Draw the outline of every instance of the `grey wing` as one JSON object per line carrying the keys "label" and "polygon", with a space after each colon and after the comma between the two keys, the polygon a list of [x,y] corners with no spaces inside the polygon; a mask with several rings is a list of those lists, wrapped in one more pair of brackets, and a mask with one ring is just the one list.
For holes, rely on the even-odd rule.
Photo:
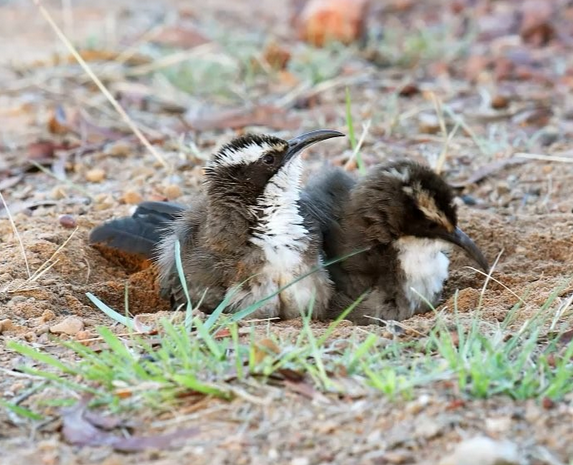
{"label": "grey wing", "polygon": [[304,210],[320,227],[321,232],[326,236],[337,223],[343,208],[350,195],[350,193],[356,182],[348,173],[338,168],[328,170],[328,171],[312,179],[306,186],[301,195],[301,204]]}
{"label": "grey wing", "polygon": [[114,249],[141,255],[147,258],[152,256],[157,245],[160,241],[165,228],[170,226],[183,211],[183,206],[167,202],[141,202],[131,217],[126,217],[110,220],[94,228],[90,233],[89,240],[90,244],[103,244]]}
{"label": "grey wing", "polygon": [[[192,303],[195,308],[202,299],[201,309],[206,312],[212,311],[224,297],[225,289],[219,284],[221,280],[216,272],[217,260],[201,246],[200,241],[206,216],[205,198],[201,198],[196,204],[170,225],[169,231],[163,239],[158,248],[157,261],[160,271],[160,280],[161,296],[170,300],[173,309],[186,307],[187,299],[182,280],[184,280]],[[176,265],[176,245],[179,241],[183,277]]]}

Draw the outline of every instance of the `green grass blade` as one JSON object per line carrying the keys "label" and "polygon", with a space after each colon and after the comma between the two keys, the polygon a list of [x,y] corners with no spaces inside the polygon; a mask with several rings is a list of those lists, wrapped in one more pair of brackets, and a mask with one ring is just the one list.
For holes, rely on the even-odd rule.
{"label": "green grass blade", "polygon": [[34,360],[51,366],[67,374],[78,374],[77,370],[63,363],[56,358],[41,352],[33,348],[13,341],[9,341],[6,346],[6,347]]}
{"label": "green grass blade", "polygon": [[185,326],[187,331],[191,331],[192,319],[193,319],[192,315],[193,307],[188,288],[187,283],[182,264],[181,255],[181,248],[180,241],[177,239],[175,243],[175,260],[176,268],[181,285],[187,301],[185,319]]}
{"label": "green grass blade", "polygon": [[0,406],[1,406],[12,411],[18,415],[22,417],[27,418],[33,420],[40,420],[44,418],[42,416],[24,407],[8,402],[3,399],[0,399]]}
{"label": "green grass blade", "polygon": [[134,328],[134,324],[131,318],[129,318],[120,314],[108,306],[92,293],[89,292],[85,294],[91,302],[99,309],[112,319],[122,324],[131,330],[135,329]]}

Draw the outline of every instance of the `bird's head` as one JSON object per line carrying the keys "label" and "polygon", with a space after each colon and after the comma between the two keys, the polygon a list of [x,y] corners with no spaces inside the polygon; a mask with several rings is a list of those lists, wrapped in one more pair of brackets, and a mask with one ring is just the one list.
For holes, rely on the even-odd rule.
{"label": "bird's head", "polygon": [[460,247],[485,270],[490,269],[487,261],[478,247],[458,226],[457,213],[452,190],[442,178],[430,168],[412,161],[399,161],[380,165],[367,175],[357,190],[358,195],[353,198],[361,203],[357,206],[363,219],[367,235],[371,238],[381,238],[383,242],[409,237],[442,240]]}
{"label": "bird's head", "polygon": [[340,132],[332,130],[316,130],[288,140],[268,135],[247,134],[234,139],[219,150],[205,171],[209,194],[218,197],[224,197],[246,204],[252,204],[263,194],[270,184],[276,185],[278,189],[298,189],[301,175],[301,162],[299,156],[303,150],[316,143],[335,137],[344,136]]}

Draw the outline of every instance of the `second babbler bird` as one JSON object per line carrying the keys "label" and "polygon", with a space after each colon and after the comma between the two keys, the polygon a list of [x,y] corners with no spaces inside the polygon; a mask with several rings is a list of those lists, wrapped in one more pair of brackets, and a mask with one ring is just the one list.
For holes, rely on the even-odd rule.
{"label": "second babbler bird", "polygon": [[[345,135],[334,130],[318,130],[301,135],[288,141],[267,135],[246,135],[235,139],[220,149],[205,170],[205,195],[199,196],[188,209],[177,205],[153,202],[141,204],[132,217],[113,220],[94,229],[90,236],[90,243],[105,243],[113,248],[146,255],[155,254],[159,265],[162,294],[171,300],[173,308],[183,306],[187,300],[176,268],[175,245],[180,242],[182,265],[192,302],[196,304],[201,301],[201,310],[211,313],[226,296],[229,301],[227,311],[238,311],[264,299],[322,264],[320,229],[308,213],[300,197],[302,164],[298,154],[314,143]],[[266,301],[251,317],[256,318],[294,318],[312,304],[315,317],[323,317],[332,293],[332,284],[325,269],[319,269]]]}
{"label": "second babbler bird", "polygon": [[[347,318],[359,324],[374,324],[377,319],[399,321],[430,309],[426,302],[434,305],[439,301],[444,282],[448,276],[449,259],[447,254],[452,244],[459,246],[484,269],[488,271],[488,263],[476,245],[457,225],[457,214],[452,192],[444,180],[429,168],[411,161],[400,161],[374,166],[366,176],[356,181],[347,173],[339,169],[333,170],[314,180],[305,190],[313,213],[323,229],[325,253],[329,260],[350,256],[329,266],[330,275],[337,289],[331,301],[329,316],[333,318],[337,316],[363,295],[363,299]],[[367,249],[363,253],[352,254]]]}

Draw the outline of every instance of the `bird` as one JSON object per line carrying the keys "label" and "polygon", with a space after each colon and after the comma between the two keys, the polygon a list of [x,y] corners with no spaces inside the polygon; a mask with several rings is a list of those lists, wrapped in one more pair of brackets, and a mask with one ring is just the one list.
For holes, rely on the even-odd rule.
{"label": "bird", "polygon": [[[198,305],[203,313],[212,313],[222,301],[226,301],[225,313],[233,313],[259,303],[251,318],[295,318],[310,307],[315,318],[324,317],[334,287],[323,264],[321,227],[309,211],[301,190],[302,162],[299,154],[311,145],[331,138],[345,136],[341,131],[318,129],[287,140],[265,134],[245,134],[220,147],[204,170],[204,190],[189,206],[160,202],[142,202],[131,216],[106,222],[91,231],[89,241],[150,258],[158,267],[161,296],[170,300],[172,308],[180,308],[187,304],[187,291],[192,302]],[[185,278],[185,286],[181,281],[175,254],[179,242],[181,263]]]}
{"label": "bird", "polygon": [[324,251],[327,262],[333,262],[328,267],[335,289],[327,314],[327,319],[335,318],[351,306],[355,305],[346,318],[361,326],[390,320],[401,321],[419,313],[428,311],[439,302],[444,283],[448,276],[449,254],[453,245],[458,246],[486,272],[489,268],[488,262],[478,247],[459,227],[453,192],[446,182],[429,167],[408,159],[377,164],[358,180],[340,168],[333,168],[316,177],[306,186],[305,195],[315,220],[322,230]]}

